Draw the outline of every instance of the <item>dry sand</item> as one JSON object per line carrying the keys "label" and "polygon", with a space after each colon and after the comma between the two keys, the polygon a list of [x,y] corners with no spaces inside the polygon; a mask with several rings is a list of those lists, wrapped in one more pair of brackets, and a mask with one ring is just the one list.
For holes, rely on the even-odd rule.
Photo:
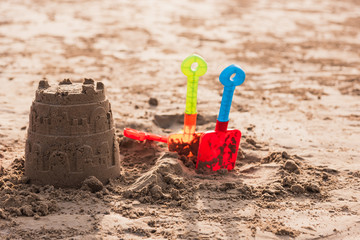
{"label": "dry sand", "polygon": [[[233,0],[217,1],[204,0],[190,1],[18,1],[4,0],[0,2],[0,84],[0,158],[2,166],[0,175],[0,239],[21,239],[253,239],[357,239],[360,234],[360,159],[359,155],[360,123],[360,30],[360,1],[237,1]],[[25,141],[30,107],[39,80],[45,77],[53,83],[68,77],[77,83],[86,77],[104,82],[112,107],[122,161],[122,173],[120,178],[105,185],[93,178],[86,180],[81,189],[56,189],[51,186],[33,186],[23,174]],[[222,69],[233,63],[240,65],[247,74],[246,82],[236,89],[229,126],[242,130],[241,148],[235,170],[229,173],[220,172],[210,175],[196,173],[192,162],[166,151],[166,145],[136,142],[122,137],[122,128],[129,127],[163,134],[176,133],[181,127],[182,114],[185,107],[186,79],[180,70],[181,61],[193,52],[201,55],[208,61],[208,72],[199,80],[198,109],[198,131],[210,130],[214,128],[222,91],[218,76]]]}

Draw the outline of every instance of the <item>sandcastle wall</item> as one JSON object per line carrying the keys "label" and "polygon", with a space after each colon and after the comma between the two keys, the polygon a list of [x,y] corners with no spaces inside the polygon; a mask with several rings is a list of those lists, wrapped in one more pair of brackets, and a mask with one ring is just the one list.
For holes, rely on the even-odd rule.
{"label": "sandcastle wall", "polygon": [[95,83],[92,79],[85,79],[84,83],[72,83],[68,79],[55,86],[50,86],[46,80],[40,81],[35,98],[30,110],[28,135],[25,152],[25,173],[33,183],[66,187],[79,186],[83,180],[90,176],[94,176],[104,183],[110,178],[114,178],[120,176],[119,150],[115,135],[111,106],[105,95],[104,85],[100,82]]}

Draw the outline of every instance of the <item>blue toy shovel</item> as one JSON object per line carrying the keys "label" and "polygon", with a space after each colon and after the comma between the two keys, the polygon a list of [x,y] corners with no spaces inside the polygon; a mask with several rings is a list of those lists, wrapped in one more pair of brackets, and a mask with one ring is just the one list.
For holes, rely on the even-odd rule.
{"label": "blue toy shovel", "polygon": [[[215,171],[222,169],[232,170],[235,166],[241,136],[241,132],[238,130],[228,130],[227,128],[229,120],[229,115],[235,87],[242,84],[245,79],[245,73],[241,68],[233,64],[224,69],[219,76],[220,81],[224,86],[223,94],[219,113],[216,124],[215,131],[206,132],[200,136],[200,140],[196,168],[200,169],[203,168],[207,168]],[[231,77],[234,73],[235,77]]]}

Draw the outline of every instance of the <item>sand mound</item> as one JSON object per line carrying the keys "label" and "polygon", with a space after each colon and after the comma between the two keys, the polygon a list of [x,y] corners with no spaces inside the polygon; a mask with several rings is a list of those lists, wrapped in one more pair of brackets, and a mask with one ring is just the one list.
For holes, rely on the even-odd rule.
{"label": "sand mound", "polygon": [[179,200],[184,199],[182,195],[186,188],[185,180],[183,176],[184,174],[183,167],[180,162],[175,158],[171,158],[167,153],[163,157],[159,158],[155,165],[151,169],[138,179],[123,192],[124,197],[129,198],[135,198],[144,203],[146,202],[151,203],[158,202],[164,200]]}
{"label": "sand mound", "polygon": [[24,159],[15,159],[12,164],[10,169],[4,172],[0,179],[0,218],[8,219],[12,216],[33,216],[36,218],[40,216],[45,216],[51,213],[59,210],[56,200],[46,199],[39,195],[39,190],[36,186],[25,184],[29,179],[23,175],[24,169]]}

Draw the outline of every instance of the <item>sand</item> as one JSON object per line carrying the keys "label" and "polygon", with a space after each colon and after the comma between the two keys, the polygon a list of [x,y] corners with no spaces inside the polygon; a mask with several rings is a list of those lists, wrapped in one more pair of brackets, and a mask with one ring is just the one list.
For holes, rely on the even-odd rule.
{"label": "sand", "polygon": [[119,146],[116,141],[115,130],[112,115],[111,105],[106,98],[103,82],[95,82],[91,79],[84,79],[83,83],[72,83],[70,79],[65,79],[59,83],[51,86],[46,80],[41,80],[31,107],[30,113],[25,152],[25,174],[30,180],[32,184],[47,185],[52,185],[56,187],[79,187],[87,177],[94,176],[103,183],[107,182],[109,178],[116,178],[120,176]]}
{"label": "sand", "polygon": [[[201,0],[197,1],[50,1],[30,1],[26,2],[0,1],[0,40],[1,44],[0,89],[0,238],[5,239],[275,239],[356,239],[360,234],[360,207],[359,100],[360,90],[359,1],[350,1],[222,1]],[[102,183],[94,177],[87,178],[79,188],[56,188],[50,185],[33,185],[24,174],[24,164],[26,133],[28,129],[30,108],[39,81],[45,77],[51,85],[68,78],[78,84],[87,77],[104,83],[111,106],[121,158],[121,174],[119,178]],[[205,131],[214,129],[221,98],[222,87],[218,80],[221,70],[234,63],[242,67],[247,75],[245,82],[236,89],[230,116],[229,127],[241,130],[242,137],[235,169],[229,173],[222,171],[213,174],[197,172],[191,159],[168,152],[167,145],[149,142],[141,143],[122,137],[122,128],[128,127],[165,135],[176,133],[182,126],[185,107],[186,79],[180,69],[181,61],[192,53],[198,53],[208,62],[208,71],[199,81],[197,131]]]}

